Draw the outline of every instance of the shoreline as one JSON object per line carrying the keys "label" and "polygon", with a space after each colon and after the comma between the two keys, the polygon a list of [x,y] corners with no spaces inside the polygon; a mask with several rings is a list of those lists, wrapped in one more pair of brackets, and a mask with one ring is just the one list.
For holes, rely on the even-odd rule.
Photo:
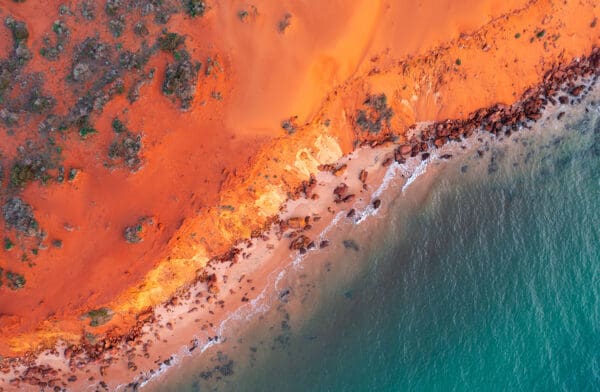
{"label": "shoreline", "polygon": [[[264,304],[255,303],[255,312],[244,319],[249,325],[234,325],[229,330],[229,336],[239,338],[232,342],[228,340],[222,342],[224,347],[211,345],[204,355],[204,361],[197,356],[189,359],[190,363],[185,363],[188,359],[183,357],[181,365],[186,368],[183,372],[183,378],[188,378],[186,371],[198,373],[206,362],[212,361],[212,365],[199,377],[209,380],[228,383],[224,387],[235,385],[238,376],[234,375],[232,379],[224,379],[230,375],[221,373],[222,366],[233,368],[232,356],[237,361],[235,354],[228,356],[228,348],[235,353],[244,351],[241,347],[247,348],[253,345],[263,344],[263,339],[256,339],[254,329],[262,330],[270,325],[278,325],[282,315],[276,308],[286,306],[282,323],[290,323],[294,331],[296,327],[295,321],[299,317],[300,328],[306,317],[304,314],[313,312],[312,306],[318,306],[322,293],[320,288],[316,287],[306,290],[316,297],[317,304],[302,301],[300,308],[294,308],[288,300],[278,302],[277,294],[296,284],[302,287],[299,281],[314,282],[312,274],[316,274],[319,280],[319,270],[328,264],[326,260],[335,260],[332,268],[338,267],[344,269],[341,280],[347,283],[348,280],[359,279],[359,271],[366,267],[364,257],[370,253],[363,249],[378,248],[369,241],[374,237],[377,243],[378,235],[370,235],[379,230],[375,225],[387,216],[389,204],[398,204],[397,198],[402,198],[401,203],[419,208],[427,198],[434,182],[440,179],[440,175],[453,161],[439,157],[447,153],[456,153],[457,159],[462,160],[468,153],[480,158],[476,151],[487,151],[501,145],[510,151],[512,142],[521,141],[520,133],[504,140],[480,132],[476,140],[466,140],[448,146],[448,150],[441,151],[428,161],[414,162],[412,174],[408,177],[399,175],[404,167],[397,163],[391,164],[383,173],[384,181],[378,181],[378,186],[371,195],[375,199],[381,196],[382,203],[378,209],[372,210],[369,202],[362,210],[358,210],[351,219],[345,219],[344,211],[339,211],[327,229],[336,228],[327,238],[331,241],[331,248],[323,252],[309,252],[303,255],[299,255],[282,268],[277,280],[269,289],[271,301],[265,311]],[[544,112],[539,124],[532,126],[534,134],[522,134],[524,138],[550,141],[550,132],[540,128],[548,122],[554,121],[561,108],[557,106],[553,106]],[[169,385],[169,374],[165,372],[146,384],[150,390],[160,390],[161,386]],[[353,238],[357,240],[355,245],[360,247],[361,254],[343,245],[344,238]],[[270,311],[278,319],[274,321],[265,314]],[[298,297],[299,293],[292,288],[290,295]],[[598,84],[592,92],[598,98]],[[355,234],[345,234],[344,226],[349,231]],[[576,109],[579,113],[584,109],[583,105]],[[365,238],[358,236],[356,232],[365,234]],[[173,369],[181,377],[181,370]],[[234,347],[225,347],[225,343],[229,343]],[[282,285],[277,285],[281,282],[287,283]],[[251,361],[255,361],[253,353]],[[249,320],[252,316],[256,320]],[[425,169],[419,172],[419,168]]]}
{"label": "shoreline", "polygon": [[[81,23],[83,15],[65,15],[52,1],[44,11],[25,3],[3,8],[29,30],[28,48],[36,54],[57,18],[70,29],[70,39],[54,74],[44,74],[43,89],[51,98],[67,93],[67,99],[45,115],[26,114],[19,122],[14,137],[7,137],[5,167],[19,168],[37,155],[24,138],[36,136],[32,143],[53,153],[57,135],[61,135],[57,151],[64,151],[65,172],[73,173],[73,182],[63,177],[60,166],[50,173],[51,181],[44,186],[42,168],[34,168],[34,179],[18,190],[5,178],[2,198],[8,208],[20,200],[29,205],[46,239],[21,240],[19,233],[27,227],[12,227],[13,217],[5,220],[5,233],[17,248],[4,254],[3,267],[8,278],[27,285],[15,291],[11,282],[3,286],[0,349],[3,357],[19,357],[53,348],[62,339],[79,353],[83,344],[92,356],[127,339],[135,339],[149,312],[192,284],[198,271],[212,258],[227,260],[241,240],[261,235],[277,218],[281,204],[287,199],[303,196],[296,188],[318,170],[318,165],[331,165],[365,140],[375,143],[400,138],[403,144],[410,124],[464,117],[471,112],[501,102],[511,104],[556,62],[563,62],[589,52],[598,45],[597,8],[592,1],[564,4],[541,2],[487,0],[447,13],[435,4],[457,4],[447,0],[431,0],[428,7],[405,3],[383,9],[380,3],[358,0],[344,6],[329,4],[316,13],[309,4],[257,4],[257,13],[242,21],[236,17],[236,6],[217,2],[199,19],[188,18],[184,12],[173,16],[168,26],[185,38],[184,49],[205,65],[204,77],[186,79],[185,86],[199,84],[191,110],[183,111],[177,101],[170,104],[161,87],[177,57],[160,49],[161,29],[151,15],[140,18],[139,9],[121,9],[118,14],[148,24],[150,35],[143,37],[126,28],[122,47],[110,33],[110,16],[100,12],[93,23]],[[103,89],[62,82],[79,59],[79,47],[98,29],[102,39],[92,47],[117,46],[108,56],[124,79],[107,86],[99,71],[91,80],[101,78]],[[112,160],[109,147],[123,139],[112,125],[115,116],[132,132],[142,136],[143,168],[134,173]],[[159,76],[140,87],[139,72],[117,61],[119,47],[130,53],[147,53],[146,41],[154,55],[142,72]],[[34,55],[20,76],[33,77],[32,70],[46,70],[46,60]],[[28,107],[26,90],[20,92],[4,121]],[[285,35],[277,31],[278,19],[285,10],[295,16]],[[418,20],[429,20],[432,13],[442,18],[422,35],[407,26],[424,27]],[[140,241],[124,234],[138,219],[144,219]],[[87,93],[112,100],[103,108],[84,98]],[[82,121],[62,132],[62,115]],[[88,128],[79,126],[89,121],[100,132],[87,138]],[[117,84],[133,94],[119,96]],[[30,133],[40,120],[41,135]],[[3,29],[10,51],[10,29]],[[24,254],[32,263],[22,263]]]}
{"label": "shoreline", "polygon": [[[336,222],[354,211],[350,218],[359,223],[378,211],[386,187],[402,168],[405,179],[403,190],[410,186],[414,174],[418,176],[432,158],[450,159],[452,149],[476,134],[480,126],[486,134],[499,138],[528,127],[542,118],[547,105],[574,105],[591,89],[578,79],[587,77],[590,85],[598,86],[600,51],[597,47],[588,58],[554,69],[544,77],[544,81],[538,88],[528,91],[521,101],[511,106],[495,106],[477,111],[466,119],[423,124],[412,129],[408,144],[397,145],[389,141],[382,143],[367,143],[317,175],[298,190],[294,200],[288,201],[271,230],[232,249],[226,257],[213,259],[191,289],[142,318],[146,323],[137,327],[137,335],[125,335],[118,339],[86,343],[83,349],[64,345],[43,354],[31,365],[17,364],[13,378],[5,373],[2,380],[16,388],[36,387],[41,385],[73,388],[100,387],[127,389],[145,385],[143,380],[155,377],[178,362],[171,353],[203,352],[220,341],[224,324],[241,317],[240,309],[253,309],[274,279],[274,274],[301,259],[312,250],[328,247],[323,231],[333,228]],[[138,374],[137,381],[127,384],[134,374]],[[93,366],[100,376],[90,376]],[[126,354],[130,358],[119,358],[119,352]],[[562,104],[562,97],[568,95],[567,102]],[[560,85],[566,83],[562,93]],[[154,339],[160,343],[150,344]]]}

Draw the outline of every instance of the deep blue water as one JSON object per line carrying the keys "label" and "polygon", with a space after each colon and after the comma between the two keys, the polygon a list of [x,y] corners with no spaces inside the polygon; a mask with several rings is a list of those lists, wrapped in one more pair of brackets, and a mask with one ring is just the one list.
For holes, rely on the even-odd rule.
{"label": "deep blue water", "polygon": [[507,143],[508,147],[493,147],[480,159],[473,154],[449,164],[427,198],[417,209],[407,209],[399,196],[394,202],[381,237],[370,247],[361,248],[360,262],[366,265],[355,280],[331,287],[313,314],[298,327],[277,327],[249,344],[259,348],[249,356],[262,358],[249,364],[245,354],[236,363],[233,382],[216,382],[209,387],[194,379],[186,381],[187,390],[284,391],[343,391],[466,390],[473,391],[520,390],[548,391],[553,390],[584,391],[600,390],[600,121],[590,115],[549,137],[526,137]]}

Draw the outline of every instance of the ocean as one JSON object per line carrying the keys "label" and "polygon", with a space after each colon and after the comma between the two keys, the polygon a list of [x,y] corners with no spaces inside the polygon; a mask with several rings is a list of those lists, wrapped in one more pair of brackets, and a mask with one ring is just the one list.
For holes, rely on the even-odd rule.
{"label": "ocean", "polygon": [[485,141],[448,161],[435,163],[434,174],[426,173],[403,192],[398,187],[386,190],[385,210],[373,217],[370,225],[337,225],[331,235],[338,246],[311,265],[297,266],[278,282],[278,288],[287,294],[272,301],[270,310],[249,320],[244,330],[230,330],[227,343],[206,351],[195,361],[169,373],[153,388],[163,391],[437,391],[553,390],[584,391],[600,390],[600,105],[591,99],[570,112],[560,121],[551,120],[540,124],[537,131],[524,131],[502,141]]}

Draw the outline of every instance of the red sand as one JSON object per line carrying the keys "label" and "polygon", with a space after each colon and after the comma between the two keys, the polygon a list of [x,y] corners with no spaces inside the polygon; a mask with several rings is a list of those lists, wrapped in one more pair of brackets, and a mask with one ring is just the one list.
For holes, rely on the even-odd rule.
{"label": "red sand", "polygon": [[[264,228],[293,190],[322,164],[331,163],[352,150],[356,141],[384,138],[386,131],[374,136],[357,130],[356,115],[368,95],[385,93],[393,110],[390,132],[403,137],[408,126],[418,121],[465,117],[471,111],[500,102],[511,104],[553,65],[588,53],[600,43],[599,26],[592,22],[600,16],[600,9],[594,0],[558,4],[550,1],[432,1],[396,3],[360,0],[308,4],[289,1],[256,3],[256,11],[240,1],[226,4],[212,2],[206,15],[192,19],[182,14],[172,15],[167,27],[186,36],[186,47],[193,58],[203,62],[192,107],[186,112],[161,93],[165,67],[172,55],[158,51],[145,68],[157,68],[154,79],[141,87],[139,100],[131,105],[124,96],[117,96],[92,117],[98,133],[82,141],[75,130],[58,143],[63,147],[64,166],[82,169],[73,183],[28,184],[21,194],[34,208],[36,219],[49,236],[44,241],[48,248],[28,257],[36,264],[30,267],[20,261],[22,250],[1,251],[0,267],[25,274],[27,285],[19,291],[0,288],[0,355],[19,356],[29,351],[51,347],[58,339],[77,344],[84,332],[122,334],[132,326],[138,313],[166,301],[192,281],[210,258],[224,254],[237,242]],[[72,44],[56,63],[36,55],[25,67],[26,72],[44,72],[44,90],[57,98],[56,112],[64,113],[74,105],[77,93],[65,79],[71,70]],[[110,124],[117,114],[131,130],[143,132],[143,167],[133,174],[125,168],[108,169],[106,152],[114,136]],[[58,3],[42,7],[32,1],[6,4],[0,8],[0,18],[11,15],[27,24],[31,51],[37,54],[54,20],[58,19]],[[81,17],[62,17],[71,30],[70,43],[77,43],[97,30],[104,41],[116,43],[106,27],[107,18],[100,6],[95,21],[86,23]],[[40,116],[26,115],[13,137],[2,136],[2,154],[9,163],[26,138],[34,138]],[[123,238],[123,229],[141,217],[154,218],[139,244],[128,244]],[[116,315],[104,326],[92,328],[82,314],[102,306],[112,309]],[[128,30],[119,41],[126,48],[136,49],[141,41],[130,29],[140,16],[128,15]],[[0,30],[0,50],[6,54],[11,46],[9,29]],[[281,127],[281,121],[295,116],[296,132],[289,136]],[[146,18],[151,44],[163,27]],[[208,56],[218,61],[209,76],[205,74]],[[279,32],[279,24],[288,12],[290,26]],[[60,249],[48,245],[55,238],[63,241]],[[2,227],[3,234],[15,239],[15,232]],[[237,13],[244,8],[249,14],[242,21]],[[136,73],[124,76],[128,87]]]}

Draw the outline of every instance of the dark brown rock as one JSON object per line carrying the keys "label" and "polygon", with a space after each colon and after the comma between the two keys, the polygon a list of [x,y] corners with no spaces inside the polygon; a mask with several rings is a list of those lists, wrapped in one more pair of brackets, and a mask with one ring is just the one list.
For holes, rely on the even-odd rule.
{"label": "dark brown rock", "polygon": [[341,198],[344,193],[348,190],[348,186],[344,183],[342,183],[336,187],[333,192],[338,198]]}
{"label": "dark brown rock", "polygon": [[368,173],[367,171],[363,169],[360,173],[359,176],[359,180],[363,183],[365,183],[367,179]]}

